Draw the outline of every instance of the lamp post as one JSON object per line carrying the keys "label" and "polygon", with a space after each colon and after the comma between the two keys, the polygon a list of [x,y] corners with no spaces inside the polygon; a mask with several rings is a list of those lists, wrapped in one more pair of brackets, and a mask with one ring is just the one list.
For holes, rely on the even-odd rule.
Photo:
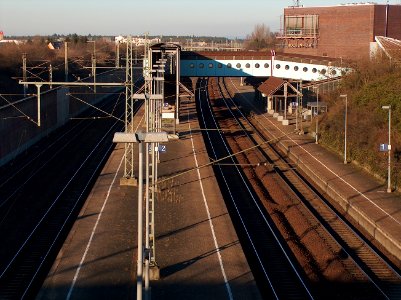
{"label": "lamp post", "polygon": [[[137,266],[137,295],[136,299],[142,300],[143,290],[143,269],[145,253],[149,252],[149,249],[144,249],[143,244],[143,143],[145,143],[147,149],[148,143],[167,142],[168,140],[167,132],[140,132],[132,133],[116,132],[113,138],[113,143],[139,143],[139,158],[138,191],[138,233]],[[145,277],[149,277],[149,263],[147,261],[145,267]],[[145,295],[148,300],[149,298],[149,285],[145,289]]]}
{"label": "lamp post", "polygon": [[315,86],[312,88],[315,90],[317,102],[316,105],[316,129],[315,133],[316,131],[315,138],[315,144],[318,144],[318,124],[319,108],[319,88]]}
{"label": "lamp post", "polygon": [[347,164],[347,109],[348,103],[347,98],[347,94],[342,94],[344,95],[340,95],[340,98],[345,98],[345,105],[344,122],[344,164]]}
{"label": "lamp post", "polygon": [[387,193],[391,193],[392,192],[391,185],[391,105],[386,105],[388,106],[382,106],[382,109],[387,110],[388,110],[388,180]]}

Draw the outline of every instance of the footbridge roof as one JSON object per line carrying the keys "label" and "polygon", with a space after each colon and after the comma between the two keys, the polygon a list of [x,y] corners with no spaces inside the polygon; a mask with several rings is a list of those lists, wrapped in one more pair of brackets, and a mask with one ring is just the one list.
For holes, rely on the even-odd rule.
{"label": "footbridge roof", "polygon": [[268,77],[272,76],[280,78],[297,80],[314,81],[340,77],[350,70],[342,66],[342,61],[333,58],[281,53],[269,52],[237,51],[206,51],[200,52],[182,51],[180,56],[181,76],[198,77],[209,77],[218,76],[225,77],[246,77],[250,76],[261,77]]}

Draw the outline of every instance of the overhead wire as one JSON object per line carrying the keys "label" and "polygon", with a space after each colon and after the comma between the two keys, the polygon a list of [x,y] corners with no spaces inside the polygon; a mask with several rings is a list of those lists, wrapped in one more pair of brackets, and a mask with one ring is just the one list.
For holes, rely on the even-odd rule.
{"label": "overhead wire", "polygon": [[[101,109],[86,101],[82,99],[71,94],[66,94],[77,100],[99,111],[107,115],[108,117],[106,118],[113,118],[124,123],[124,120],[121,119]],[[89,117],[85,119],[98,119],[105,118],[105,117]],[[120,99],[121,93],[115,105],[116,106],[119,99]],[[70,118],[73,119],[79,119],[77,118]],[[113,112],[115,108],[114,106],[113,110]],[[79,118],[82,119],[84,118]]]}
{"label": "overhead wire", "polygon": [[[11,102],[4,97],[0,94],[0,97],[4,100],[11,106],[21,113],[23,116],[20,117],[25,117],[30,121],[37,125],[39,124],[31,118],[31,117],[26,114],[21,110],[17,107]],[[4,119],[6,118],[1,118]]]}

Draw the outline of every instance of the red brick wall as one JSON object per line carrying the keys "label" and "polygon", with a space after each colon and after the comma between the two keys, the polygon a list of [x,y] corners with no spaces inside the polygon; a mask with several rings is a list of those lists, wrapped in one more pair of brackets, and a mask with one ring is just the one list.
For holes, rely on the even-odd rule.
{"label": "red brick wall", "polygon": [[[285,15],[299,15],[314,14],[319,15],[319,39],[317,48],[290,48],[283,50],[287,53],[295,53],[321,56],[326,55],[330,57],[340,57],[350,59],[356,59],[365,57],[369,57],[370,43],[374,41],[375,35],[384,35],[386,5],[346,5],[344,6],[320,7],[287,8],[283,11]],[[388,36],[401,39],[401,6],[395,5],[390,5],[389,13]]]}
{"label": "red brick wall", "polygon": [[[389,5],[388,14],[387,36],[397,39],[401,39],[401,5]],[[375,17],[374,36],[385,36],[386,16],[386,5],[379,5],[375,7]]]}

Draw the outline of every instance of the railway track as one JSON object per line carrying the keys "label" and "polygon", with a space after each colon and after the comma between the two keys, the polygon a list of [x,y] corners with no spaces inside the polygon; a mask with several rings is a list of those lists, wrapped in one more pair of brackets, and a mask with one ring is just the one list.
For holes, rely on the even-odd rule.
{"label": "railway track", "polygon": [[[242,113],[240,108],[232,99],[224,83],[215,83],[212,91],[222,108],[222,101],[228,113],[221,117],[223,126],[236,126],[243,132],[234,138],[226,137],[233,151],[240,152],[259,144],[258,151],[248,151],[246,155],[242,154],[236,156],[249,180],[255,187],[267,210],[287,240],[290,247],[307,274],[314,297],[325,299],[346,299],[399,299],[401,296],[399,271],[392,266],[355,230],[338,214],[331,207],[292,167],[291,162],[285,159],[285,156],[275,149],[266,134],[268,128],[260,124],[256,126]],[[298,230],[303,223],[292,221],[294,212],[288,213],[293,207],[297,207],[297,218],[305,218],[303,226],[309,227],[315,234],[314,243],[319,237],[321,245],[330,248],[332,263],[339,265],[331,270],[348,274],[348,284],[331,282],[332,278],[322,267],[324,263],[319,262],[319,257],[313,249],[313,245],[308,244],[305,238],[301,238],[296,234],[303,233],[304,237],[308,235],[307,231]],[[280,189],[276,186],[266,183],[266,174],[273,171],[281,178],[281,186],[285,185],[287,190],[287,198],[294,200],[285,202],[284,207],[281,211],[275,207],[278,203],[274,202]],[[260,165],[261,163],[271,168],[263,171],[247,167]],[[302,252],[317,257],[308,260]],[[279,179],[270,176],[269,180],[276,181]],[[275,215],[282,214],[281,219]],[[227,120],[231,114],[231,121]]]}
{"label": "railway track", "polygon": [[[75,136],[82,134],[90,128],[95,123],[91,122],[87,122],[87,119],[97,119],[98,112],[94,110],[87,113],[86,118],[75,122],[71,122],[34,146],[33,147],[28,154],[10,163],[7,170],[3,171],[0,177],[0,189],[2,196],[0,200],[0,226],[4,221],[6,214],[3,212],[11,208],[13,204],[11,203],[14,196],[43,168],[56,156],[73,142]],[[109,111],[111,107],[116,108],[107,103],[102,103],[99,109],[108,109]],[[107,104],[110,107],[106,108]]]}
{"label": "railway track", "polygon": [[[1,195],[0,208],[0,239],[8,247],[1,247],[0,274],[0,299],[18,299],[31,298],[35,295],[50,267],[78,212],[108,157],[113,147],[111,142],[114,132],[122,130],[124,123],[113,118],[106,119],[99,122],[96,117],[91,120],[77,120],[75,125],[65,128],[41,145],[44,149],[34,154],[35,161],[15,164],[19,167],[0,188]],[[121,100],[114,113],[120,120],[123,116],[124,103]],[[101,109],[112,112],[115,104],[109,100]],[[85,116],[93,117],[94,112],[86,111]]]}
{"label": "railway track", "polygon": [[209,98],[207,82],[201,80],[198,84],[198,108],[201,127],[206,128],[204,135],[209,154],[213,160],[220,162],[214,166],[216,175],[221,184],[222,192],[225,197],[228,209],[233,220],[245,251],[249,254],[248,258],[253,266],[253,271],[257,276],[262,292],[266,298],[307,299],[313,299],[307,284],[303,279],[304,275],[302,269],[297,265],[285,242],[280,236],[274,224],[269,218],[257,198],[255,191],[246,178],[235,157],[230,156],[231,152],[217,122],[220,116],[215,117]]}
{"label": "railway track", "polygon": [[[311,184],[295,168],[289,175],[297,178],[290,181],[295,183],[300,182],[307,187],[301,190],[301,196],[309,194],[313,195],[305,198],[310,200],[303,202],[307,205],[310,205],[317,213],[317,217],[321,217],[330,225],[339,236],[338,240],[344,249],[350,249],[349,253],[358,263],[366,274],[371,277],[377,286],[383,290],[385,298],[394,299],[400,299],[400,283],[401,273],[399,268],[392,262],[381,251],[371,244],[369,238],[365,238],[364,234],[359,231],[358,228],[343,216],[341,212],[336,210],[331,199],[323,197],[315,187]],[[272,148],[279,157],[288,164],[291,163],[286,154],[281,152],[278,146],[274,143]],[[255,127],[267,134],[266,127],[263,122],[255,120]],[[267,122],[272,122],[262,115]],[[364,228],[359,228],[362,232]],[[235,87],[232,81],[230,83]]]}
{"label": "railway track", "polygon": [[[342,248],[342,256],[349,256],[381,294],[379,295],[386,299],[401,299],[401,271],[378,249],[373,246],[367,238],[356,228],[339,212],[333,206],[331,200],[322,196],[315,187],[311,184],[295,169],[288,171],[288,167],[291,163],[285,153],[284,155],[276,145],[272,144],[272,158],[279,159],[286,164],[287,169],[278,166],[276,170],[281,173],[283,178],[286,182],[297,195],[302,202],[314,215],[317,219]],[[264,138],[270,138],[262,135],[267,132],[267,127],[262,122],[258,121],[254,126],[256,132]]]}

